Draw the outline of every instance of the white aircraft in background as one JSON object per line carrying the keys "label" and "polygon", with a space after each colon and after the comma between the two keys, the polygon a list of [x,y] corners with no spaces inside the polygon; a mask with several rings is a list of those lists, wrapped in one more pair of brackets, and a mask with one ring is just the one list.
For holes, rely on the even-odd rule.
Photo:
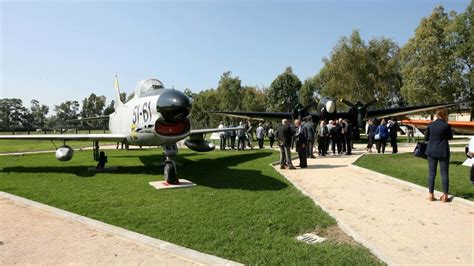
{"label": "white aircraft in background", "polygon": [[147,79],[140,82],[132,99],[125,103],[120,100],[120,91],[117,76],[115,82],[115,112],[108,116],[92,118],[86,118],[76,121],[87,121],[105,119],[109,119],[109,126],[110,134],[61,134],[39,135],[0,135],[0,139],[56,140],[63,140],[63,145],[56,152],[56,158],[61,161],[67,161],[73,158],[73,149],[66,145],[66,141],[81,140],[94,141],[93,151],[95,160],[99,160],[99,141],[107,141],[122,142],[128,145],[149,146],[162,146],[165,157],[164,177],[169,184],[178,184],[176,165],[171,158],[178,153],[177,142],[189,137],[185,142],[186,146],[195,151],[204,152],[214,150],[215,145],[204,140],[204,134],[208,133],[236,130],[241,128],[206,129],[191,130],[191,125],[188,117],[192,107],[190,99],[182,92],[174,89],[165,88],[158,79]]}

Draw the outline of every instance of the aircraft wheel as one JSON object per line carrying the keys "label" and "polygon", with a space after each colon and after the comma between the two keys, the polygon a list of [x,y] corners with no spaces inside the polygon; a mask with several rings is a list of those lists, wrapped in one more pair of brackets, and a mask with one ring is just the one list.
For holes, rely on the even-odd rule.
{"label": "aircraft wheel", "polygon": [[176,175],[176,172],[174,163],[170,162],[166,162],[165,164],[164,171],[164,177],[166,181],[170,184],[179,184],[179,180]]}

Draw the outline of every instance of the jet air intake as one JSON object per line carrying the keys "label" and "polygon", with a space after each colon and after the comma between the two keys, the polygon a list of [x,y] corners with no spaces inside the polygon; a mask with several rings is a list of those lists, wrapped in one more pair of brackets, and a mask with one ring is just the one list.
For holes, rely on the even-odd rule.
{"label": "jet air intake", "polygon": [[177,122],[185,120],[189,114],[191,110],[191,103],[189,98],[182,92],[177,90],[171,89],[167,89],[160,95],[157,101],[157,111],[164,117],[167,122]]}

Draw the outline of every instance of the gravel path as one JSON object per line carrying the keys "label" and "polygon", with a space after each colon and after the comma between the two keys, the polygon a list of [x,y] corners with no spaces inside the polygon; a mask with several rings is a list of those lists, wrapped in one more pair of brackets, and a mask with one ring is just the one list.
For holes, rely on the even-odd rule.
{"label": "gravel path", "polygon": [[[390,264],[454,264],[473,265],[474,243],[474,203],[456,198],[451,202],[446,204],[439,201],[430,202],[426,199],[428,194],[426,188],[404,182],[364,169],[353,166],[349,166],[362,154],[363,146],[356,145],[357,150],[353,156],[331,156],[308,160],[309,169],[287,170],[278,170],[279,166],[274,168],[284,175],[301,190],[337,219],[341,227],[358,241],[370,249],[383,260]],[[409,145],[400,148],[401,151],[411,152],[415,146]],[[294,163],[299,164],[297,159]]]}
{"label": "gravel path", "polygon": [[0,199],[0,265],[103,265],[201,265],[206,264],[235,265],[235,263],[159,240],[150,238],[127,230],[115,227],[90,219],[37,203],[1,192]]}

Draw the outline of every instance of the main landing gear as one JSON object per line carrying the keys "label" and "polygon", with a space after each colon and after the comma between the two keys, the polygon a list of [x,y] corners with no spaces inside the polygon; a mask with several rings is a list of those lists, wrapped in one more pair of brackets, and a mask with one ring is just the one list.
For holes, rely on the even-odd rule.
{"label": "main landing gear", "polygon": [[176,144],[167,144],[162,146],[163,148],[165,159],[164,173],[164,177],[167,183],[175,185],[180,183],[178,178],[177,175],[176,163],[172,160],[171,161],[171,157],[176,155],[178,153],[178,149]]}
{"label": "main landing gear", "polygon": [[93,150],[93,156],[94,160],[98,162],[97,166],[96,167],[97,170],[104,170],[105,166],[105,165],[107,162],[107,156],[106,156],[104,151],[100,151],[99,141],[94,141]]}

